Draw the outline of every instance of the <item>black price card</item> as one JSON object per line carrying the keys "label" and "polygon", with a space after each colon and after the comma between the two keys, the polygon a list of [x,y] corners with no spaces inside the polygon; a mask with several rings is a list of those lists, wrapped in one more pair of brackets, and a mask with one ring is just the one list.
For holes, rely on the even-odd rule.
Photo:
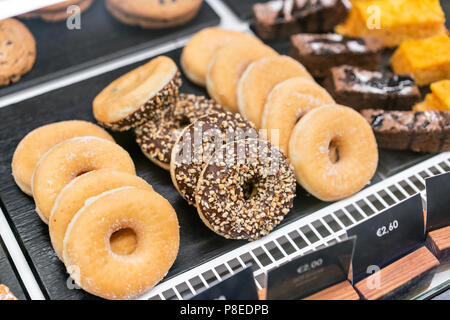
{"label": "black price card", "polygon": [[427,210],[427,216],[426,223],[428,232],[448,226],[450,223],[450,172],[448,172],[443,174],[428,178],[425,180],[426,184]]}
{"label": "black price card", "polygon": [[258,300],[258,295],[256,285],[254,281],[252,267],[248,267],[240,271],[191,298],[191,300]]}
{"label": "black price card", "polygon": [[356,236],[357,240],[352,265],[353,275],[354,281],[358,282],[364,278],[377,271],[394,261],[409,253],[423,244],[425,239],[423,209],[420,194],[416,194],[400,203],[357,225],[347,230],[348,237]]}
{"label": "black price card", "polygon": [[302,299],[338,283],[347,280],[353,252],[355,244],[355,237],[346,240],[300,257],[284,264],[279,267],[268,272],[267,279],[267,300],[276,300]]}

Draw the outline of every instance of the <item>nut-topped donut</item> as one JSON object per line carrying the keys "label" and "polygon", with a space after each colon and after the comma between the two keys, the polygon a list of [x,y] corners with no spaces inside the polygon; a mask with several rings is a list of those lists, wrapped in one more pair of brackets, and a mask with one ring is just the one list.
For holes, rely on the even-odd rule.
{"label": "nut-topped donut", "polygon": [[198,96],[190,94],[180,94],[177,106],[173,112],[170,110],[166,111],[160,118],[155,121],[149,121],[135,129],[136,136],[136,140],[142,151],[148,159],[166,170],[170,170],[170,160],[173,146],[184,128],[199,118],[210,113],[223,111],[222,107],[213,100],[202,96]]}
{"label": "nut-topped donut", "polygon": [[244,119],[238,114],[234,114],[230,112],[224,112],[220,113],[213,113],[200,118],[184,129],[174,146],[172,151],[170,167],[171,177],[174,185],[179,192],[190,204],[195,205],[195,191],[200,174],[206,162],[217,148],[228,142],[243,138],[250,137],[256,138],[258,135],[252,124]]}
{"label": "nut-topped donut", "polygon": [[274,146],[267,141],[254,139],[246,139],[232,142],[219,148],[206,164],[200,176],[196,190],[196,202],[199,215],[206,225],[213,231],[226,238],[256,240],[268,234],[274,227],[280,223],[293,206],[296,189],[296,182],[294,173],[285,156]]}
{"label": "nut-topped donut", "polygon": [[176,105],[178,93],[178,89],[181,85],[181,76],[175,63],[169,58],[164,56],[160,56],[120,77],[111,83],[97,95],[93,102],[93,112],[95,117],[99,123],[116,131],[124,131],[137,126],[147,121],[158,117],[165,110]]}

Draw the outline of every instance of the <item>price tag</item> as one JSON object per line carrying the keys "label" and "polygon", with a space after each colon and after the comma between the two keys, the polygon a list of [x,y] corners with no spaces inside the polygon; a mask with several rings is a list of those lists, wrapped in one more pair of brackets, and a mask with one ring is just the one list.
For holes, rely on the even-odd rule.
{"label": "price tag", "polygon": [[426,184],[427,210],[427,219],[426,223],[428,232],[448,226],[450,223],[450,172],[428,178],[425,180]]}
{"label": "price tag", "polygon": [[267,279],[267,300],[274,300],[302,299],[347,279],[355,243],[354,237],[341,242],[313,252],[295,259],[279,267],[268,272]]}
{"label": "price tag", "polygon": [[251,266],[244,269],[211,287],[191,298],[191,300],[258,300],[257,288],[253,276],[253,272]]}
{"label": "price tag", "polygon": [[352,266],[354,280],[357,282],[401,257],[409,253],[424,243],[425,238],[423,212],[420,194],[417,194],[398,204],[359,224],[347,230],[348,237],[355,236],[357,237]]}

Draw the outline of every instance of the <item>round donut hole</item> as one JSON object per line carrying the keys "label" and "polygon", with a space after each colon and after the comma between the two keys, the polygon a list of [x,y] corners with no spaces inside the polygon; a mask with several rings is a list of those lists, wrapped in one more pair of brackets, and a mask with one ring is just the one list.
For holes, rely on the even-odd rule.
{"label": "round donut hole", "polygon": [[334,139],[330,141],[328,149],[328,153],[330,160],[333,164],[338,162],[340,157],[339,152],[339,143],[337,139]]}
{"label": "round donut hole", "polygon": [[246,182],[245,182],[242,188],[243,190],[243,195],[245,200],[249,200],[254,196],[257,194],[257,188],[255,182],[255,180],[250,180]]}
{"label": "round donut hole", "polygon": [[110,247],[112,252],[118,255],[126,256],[132,254],[136,250],[137,244],[137,236],[134,230],[130,228],[123,228],[116,231],[111,235],[110,240]]}

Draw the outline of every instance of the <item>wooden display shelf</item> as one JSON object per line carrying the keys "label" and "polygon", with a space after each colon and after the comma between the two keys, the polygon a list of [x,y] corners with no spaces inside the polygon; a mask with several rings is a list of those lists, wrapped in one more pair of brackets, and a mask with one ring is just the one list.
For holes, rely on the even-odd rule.
{"label": "wooden display shelf", "polygon": [[358,294],[352,286],[348,281],[344,281],[305,298],[302,300],[359,300],[360,298]]}
{"label": "wooden display shelf", "polygon": [[450,256],[450,226],[448,226],[443,228],[429,232],[426,241],[426,245],[431,252],[440,260],[447,260]]}
{"label": "wooden display shelf", "polygon": [[[321,291],[312,295],[302,299],[303,300],[359,300],[359,295],[348,281],[344,281]],[[266,290],[265,288],[258,291],[258,295],[260,300],[265,300],[266,296]]]}
{"label": "wooden display shelf", "polygon": [[[439,265],[438,259],[424,246],[394,262],[377,272],[362,280],[355,285],[355,287],[364,299],[375,300],[382,298],[388,294],[394,292],[407,284],[417,280]],[[376,288],[370,288],[369,285],[375,283],[378,278],[380,285]]]}

